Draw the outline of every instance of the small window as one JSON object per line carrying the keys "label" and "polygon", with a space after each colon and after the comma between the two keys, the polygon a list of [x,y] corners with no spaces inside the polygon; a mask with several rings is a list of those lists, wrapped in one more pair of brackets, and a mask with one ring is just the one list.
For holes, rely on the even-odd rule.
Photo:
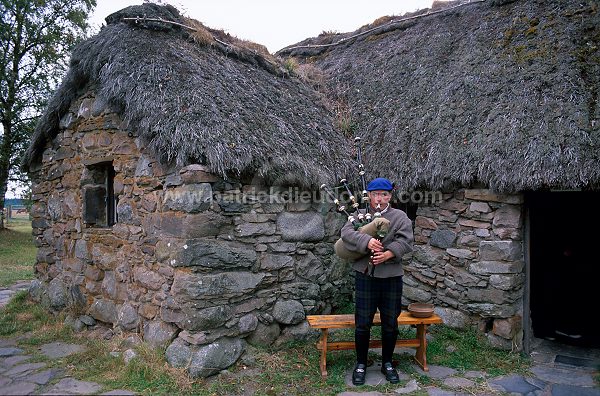
{"label": "small window", "polygon": [[117,217],[116,210],[117,204],[114,192],[114,183],[115,171],[112,162],[102,162],[87,166],[82,180],[83,196],[83,212],[84,222],[89,225],[101,227],[109,227],[113,225],[117,222]]}

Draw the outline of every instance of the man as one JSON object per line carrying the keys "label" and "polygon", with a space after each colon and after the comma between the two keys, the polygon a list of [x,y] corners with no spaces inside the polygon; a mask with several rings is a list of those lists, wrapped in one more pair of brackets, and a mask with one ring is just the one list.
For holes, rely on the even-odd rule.
{"label": "man", "polygon": [[367,186],[371,214],[377,212],[390,221],[389,232],[381,241],[357,230],[349,222],[341,229],[341,239],[349,250],[366,254],[352,263],[355,274],[355,337],[356,365],[352,376],[353,384],[360,385],[365,384],[367,360],[371,328],[376,310],[379,309],[382,329],[382,372],[390,383],[399,383],[398,373],[392,365],[392,358],[398,334],[397,318],[401,311],[401,302],[403,282],[402,255],[412,251],[413,237],[412,222],[403,211],[391,207],[390,202],[392,195],[393,185],[387,178],[375,178]]}

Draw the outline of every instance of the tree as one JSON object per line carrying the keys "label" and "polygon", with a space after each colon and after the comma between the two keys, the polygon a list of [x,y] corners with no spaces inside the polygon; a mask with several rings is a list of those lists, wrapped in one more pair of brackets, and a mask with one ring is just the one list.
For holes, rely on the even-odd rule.
{"label": "tree", "polygon": [[0,120],[1,124],[0,137],[0,230],[4,228],[2,216],[8,181],[22,181],[27,177],[19,172],[19,163],[30,140],[31,134],[48,98],[66,71],[68,56],[76,43],[85,37],[88,28],[87,17],[96,5],[96,0],[0,0]]}

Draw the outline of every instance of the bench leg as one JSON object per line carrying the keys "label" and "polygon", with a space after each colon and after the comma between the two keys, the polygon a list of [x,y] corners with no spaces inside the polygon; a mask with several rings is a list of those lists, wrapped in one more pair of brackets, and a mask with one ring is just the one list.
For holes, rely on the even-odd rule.
{"label": "bench leg", "polygon": [[417,363],[425,372],[429,371],[426,361],[426,352],[427,346],[426,333],[427,325],[421,324],[417,324],[417,333],[416,337],[419,342],[419,346],[417,347],[415,355],[415,359]]}
{"label": "bench leg", "polygon": [[327,351],[328,333],[328,329],[322,329],[322,333],[320,341],[321,353],[320,361],[320,365],[321,375],[324,380],[327,376],[326,361]]}

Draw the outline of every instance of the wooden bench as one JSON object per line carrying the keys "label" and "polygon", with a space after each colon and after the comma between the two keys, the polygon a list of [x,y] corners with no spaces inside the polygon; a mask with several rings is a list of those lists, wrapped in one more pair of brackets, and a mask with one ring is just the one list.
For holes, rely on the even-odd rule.
{"label": "wooden bench", "polygon": [[[326,378],[327,374],[326,365],[326,361],[327,351],[334,350],[355,350],[355,345],[354,341],[348,341],[328,342],[328,333],[329,329],[338,328],[355,328],[355,319],[354,314],[342,314],[340,315],[311,315],[307,316],[307,320],[311,328],[317,328],[322,330],[321,338],[316,345],[317,349],[321,351],[320,366],[322,378]],[[410,347],[416,347],[416,352],[414,357],[417,363],[424,371],[428,371],[426,360],[426,353],[427,345],[426,334],[428,325],[442,323],[441,318],[435,314],[426,318],[418,318],[411,316],[408,312],[403,311],[398,318],[398,325],[415,325],[417,330],[415,339],[398,339],[395,346]],[[381,340],[370,340],[369,348],[380,348],[382,344]],[[374,316],[374,325],[381,325],[379,313]]]}

